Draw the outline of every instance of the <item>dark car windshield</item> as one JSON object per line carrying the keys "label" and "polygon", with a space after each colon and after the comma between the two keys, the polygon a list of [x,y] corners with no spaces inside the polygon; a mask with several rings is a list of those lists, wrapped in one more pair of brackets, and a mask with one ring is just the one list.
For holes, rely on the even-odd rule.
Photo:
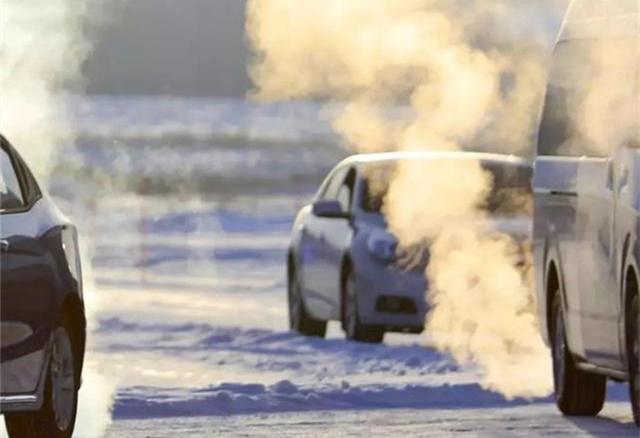
{"label": "dark car windshield", "polygon": [[[492,213],[504,215],[510,215],[525,214],[530,212],[532,170],[528,167],[506,163],[484,162],[481,166],[492,175],[493,185],[492,191],[485,204],[486,210]],[[395,165],[386,163],[371,165],[365,169],[364,174],[363,194],[360,207],[365,211],[371,213],[381,213],[385,198],[394,175]],[[432,164],[433,160],[428,161]]]}

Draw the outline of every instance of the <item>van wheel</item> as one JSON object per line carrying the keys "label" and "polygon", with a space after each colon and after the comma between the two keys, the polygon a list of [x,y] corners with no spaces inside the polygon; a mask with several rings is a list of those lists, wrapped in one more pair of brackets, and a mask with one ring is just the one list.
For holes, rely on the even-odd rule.
{"label": "van wheel", "polygon": [[353,276],[350,272],[347,276],[344,287],[344,295],[343,326],[347,339],[360,342],[373,343],[382,343],[385,332],[383,328],[376,326],[366,325],[361,323],[358,306],[357,293]]}
{"label": "van wheel", "polygon": [[564,415],[577,416],[596,416],[603,407],[606,395],[606,377],[585,372],[577,368],[566,341],[565,323],[559,291],[554,298],[552,312],[552,341],[553,368],[556,403],[559,409]]}
{"label": "van wheel", "polygon": [[74,353],[71,335],[72,333],[71,324],[65,319],[55,328],[51,355],[45,385],[43,405],[39,411],[9,413],[5,413],[5,423],[9,437],[30,438],[39,438],[43,437],[58,438],[68,438],[72,436],[76,417],[78,397],[78,383],[76,379]]}
{"label": "van wheel", "polygon": [[637,295],[632,301],[630,310],[629,343],[629,363],[630,377],[630,391],[634,420],[637,426],[640,427],[640,300]]}
{"label": "van wheel", "polygon": [[307,312],[301,293],[301,287],[296,272],[293,268],[289,278],[288,291],[288,298],[289,320],[290,329],[294,330],[303,335],[324,338],[328,322],[315,319]]}

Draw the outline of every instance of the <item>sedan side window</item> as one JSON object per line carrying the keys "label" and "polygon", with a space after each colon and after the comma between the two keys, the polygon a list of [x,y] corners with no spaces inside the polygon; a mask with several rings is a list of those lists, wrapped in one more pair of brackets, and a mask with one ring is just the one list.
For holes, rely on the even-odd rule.
{"label": "sedan side window", "polygon": [[0,213],[22,208],[25,204],[22,189],[19,182],[19,179],[10,156],[3,147],[0,151],[0,169],[1,173],[0,178]]}
{"label": "sedan side window", "polygon": [[352,202],[355,183],[356,173],[354,169],[350,169],[346,177],[343,181],[338,191],[337,199],[340,203],[342,207],[343,211],[347,212],[351,211],[351,206]]}
{"label": "sedan side window", "polygon": [[331,177],[330,181],[326,184],[326,188],[322,194],[321,199],[326,200],[337,200],[339,191],[343,183],[345,174],[347,169],[341,168],[336,170]]}
{"label": "sedan side window", "polygon": [[344,211],[349,211],[350,209],[351,190],[350,189],[347,185],[343,185],[339,190],[337,199],[340,204],[341,204],[343,212]]}
{"label": "sedan side window", "polygon": [[15,150],[13,151],[16,165],[19,170],[18,171],[24,178],[23,192],[25,200],[25,205],[31,205],[37,201],[42,195],[39,186],[30,170],[19,154]]}

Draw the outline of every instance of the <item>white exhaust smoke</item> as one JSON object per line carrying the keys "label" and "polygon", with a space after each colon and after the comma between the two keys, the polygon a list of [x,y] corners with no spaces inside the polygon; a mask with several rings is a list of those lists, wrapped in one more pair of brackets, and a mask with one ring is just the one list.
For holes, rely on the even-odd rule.
{"label": "white exhaust smoke", "polygon": [[[492,151],[528,155],[546,80],[548,53],[566,5],[564,1],[434,0],[249,0],[246,30],[257,56],[251,70],[258,99],[323,99],[344,104],[344,111],[336,118],[335,128],[355,151],[488,149]],[[426,240],[431,244],[431,262],[426,273],[431,286],[426,299],[433,305],[426,325],[435,346],[451,353],[461,362],[473,361],[481,372],[482,385],[510,397],[546,396],[552,389],[550,355],[538,332],[532,286],[513,251],[515,243],[510,236],[487,232],[491,224],[483,207],[494,182],[477,161],[427,170],[421,164],[401,164],[393,180],[383,208],[391,229],[406,246]]]}
{"label": "white exhaust smoke", "polygon": [[0,15],[0,61],[2,65],[0,72],[0,131],[18,146],[37,174],[46,177],[52,163],[50,155],[55,145],[73,138],[66,114],[64,89],[71,85],[77,86],[80,78],[80,68],[90,47],[83,36],[82,24],[90,2],[83,0],[53,0],[36,4],[17,0],[3,0]]}
{"label": "white exhaust smoke", "polygon": [[[3,0],[0,9],[0,120],[0,131],[18,148],[42,183],[46,184],[55,161],[56,147],[73,141],[73,129],[69,122],[66,109],[68,93],[82,88],[81,67],[90,49],[83,27],[89,17],[99,5],[89,0],[49,0],[45,2],[35,2],[16,0]],[[97,437],[102,436],[111,420],[111,408],[114,392],[114,385],[105,379],[96,371],[89,344],[83,375],[84,382],[81,389],[76,434],[82,437]],[[90,259],[86,258],[88,252],[82,251],[85,258],[84,268],[85,300],[89,332],[92,330],[97,309],[97,299],[90,273]],[[82,239],[83,247],[88,248],[86,240]],[[88,333],[88,343],[93,339]]]}

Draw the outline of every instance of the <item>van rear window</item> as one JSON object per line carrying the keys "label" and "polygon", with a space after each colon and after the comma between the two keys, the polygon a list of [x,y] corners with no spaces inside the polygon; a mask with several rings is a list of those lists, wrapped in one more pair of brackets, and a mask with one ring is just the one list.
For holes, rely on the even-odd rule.
{"label": "van rear window", "polygon": [[[606,155],[605,151],[611,150],[611,143],[621,141],[613,136],[614,129],[632,131],[628,123],[637,123],[638,89],[638,75],[637,68],[639,40],[632,38],[621,38],[613,40],[570,40],[559,43],[554,52],[553,61],[538,138],[538,155],[589,156],[597,156]],[[616,117],[618,111],[625,111],[624,117]],[[611,128],[611,133],[605,132]]]}

